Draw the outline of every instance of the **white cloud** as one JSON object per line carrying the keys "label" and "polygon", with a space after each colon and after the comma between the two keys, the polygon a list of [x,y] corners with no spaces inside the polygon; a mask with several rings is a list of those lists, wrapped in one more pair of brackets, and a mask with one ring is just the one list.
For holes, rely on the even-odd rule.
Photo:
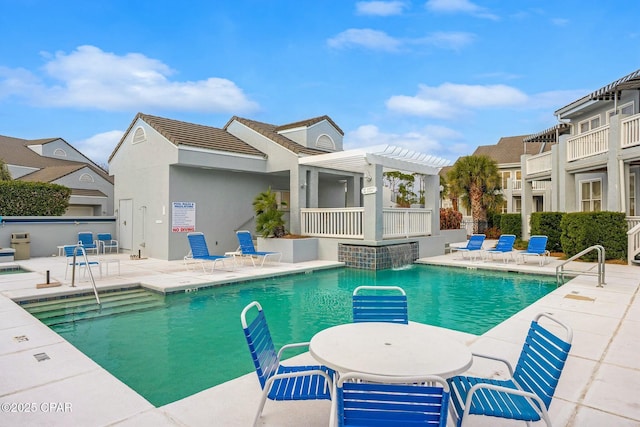
{"label": "white cloud", "polygon": [[380,145],[392,145],[406,148],[410,150],[422,153],[442,157],[451,160],[455,160],[462,153],[467,151],[468,147],[461,142],[462,136],[460,133],[452,129],[440,126],[427,126],[417,131],[411,131],[403,133],[386,133],[381,131],[376,125],[369,124],[360,126],[355,130],[347,133],[345,137],[345,148],[350,149]]}
{"label": "white cloud", "polygon": [[392,37],[381,31],[369,29],[349,29],[340,33],[336,36],[328,40],[328,45],[333,48],[337,48],[362,47],[373,50],[394,51],[398,50],[401,44],[399,40]]}
{"label": "white cloud", "polygon": [[439,48],[457,50],[473,42],[475,35],[463,32],[436,32],[421,38],[405,39],[397,38],[390,36],[384,32],[370,29],[349,29],[326,41],[331,48],[342,49],[360,47],[372,50],[378,50],[392,52],[399,52],[401,48],[410,45],[430,45]]}
{"label": "white cloud", "polygon": [[181,111],[238,113],[256,110],[258,105],[249,99],[235,83],[226,79],[213,77],[196,81],[179,81],[169,79],[175,72],[166,64],[138,53],[129,53],[121,56],[103,51],[97,47],[85,45],[70,53],[56,52],[53,56],[44,54],[48,61],[44,67],[45,75],[41,76],[18,70],[0,71],[0,96],[7,95],[21,96],[31,103],[41,106],[86,108],[116,111],[141,110],[147,108],[158,108]]}
{"label": "white cloud", "polygon": [[106,132],[100,133],[83,140],[77,141],[72,144],[74,146],[81,152],[97,164],[102,166],[106,166],[109,157],[116,146],[122,137],[124,132],[120,130],[113,130]]}
{"label": "white cloud", "polygon": [[562,18],[555,18],[551,20],[552,24],[553,24],[560,27],[564,27],[568,25],[569,25],[570,21],[568,19]]}
{"label": "white cloud", "polygon": [[356,3],[356,11],[358,15],[366,15],[385,16],[398,15],[402,14],[403,10],[407,5],[402,1],[361,1]]}
{"label": "white cloud", "polygon": [[395,95],[388,99],[386,103],[388,109],[404,114],[410,115],[449,119],[454,119],[468,109],[480,109],[490,107],[508,107],[525,105],[529,99],[526,94],[515,88],[504,85],[465,85],[448,83],[435,87],[420,85],[416,96]]}
{"label": "white cloud", "polygon": [[466,13],[481,18],[495,20],[499,20],[498,16],[488,12],[486,8],[481,7],[467,0],[430,0],[425,3],[426,8],[434,12],[447,13]]}

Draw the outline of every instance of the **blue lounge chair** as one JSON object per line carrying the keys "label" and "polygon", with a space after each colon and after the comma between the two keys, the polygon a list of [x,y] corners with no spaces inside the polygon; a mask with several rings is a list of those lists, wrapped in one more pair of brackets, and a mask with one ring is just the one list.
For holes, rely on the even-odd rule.
{"label": "blue lounge chair", "polygon": [[538,257],[540,266],[544,266],[545,258],[551,254],[546,248],[548,237],[541,235],[535,235],[530,237],[527,249],[524,251],[517,254],[522,257],[523,264],[527,259],[524,257],[533,256]]}
{"label": "blue lounge chair", "polygon": [[475,255],[480,253],[481,250],[486,237],[486,234],[472,234],[469,239],[466,246],[462,247],[450,247],[451,251],[456,251],[460,252],[463,259],[465,258],[465,253],[469,254],[469,259],[475,258]]}
{"label": "blue lounge chair", "polygon": [[[408,311],[406,294],[403,289],[397,286],[359,286],[354,289],[352,298],[353,318],[353,322],[387,322],[408,324]],[[375,294],[363,295],[359,293],[364,290],[377,292]],[[392,295],[384,291],[393,291]],[[383,291],[383,293],[379,293],[378,291]]]}
{"label": "blue lounge chair", "polygon": [[215,255],[210,255],[203,232],[192,232],[187,234],[188,239],[190,246],[190,253],[186,256],[184,260],[187,267],[190,260],[200,261],[204,272],[207,271],[204,263],[212,262],[211,273],[213,271],[217,262],[223,262],[230,257]]}
{"label": "blue lounge chair", "polygon": [[[532,322],[514,372],[509,362],[503,359],[484,355],[474,354],[474,356],[495,360],[505,363],[512,378],[502,379],[459,376],[448,379],[451,391],[452,408],[457,420],[457,427],[461,426],[463,421],[470,415],[483,415],[523,421],[530,422],[544,420],[548,427],[552,425],[547,412],[571,347],[572,337],[571,328],[550,315],[539,313]],[[549,319],[565,330],[562,338],[539,324],[541,317]]]}
{"label": "blue lounge chair", "polygon": [[84,247],[86,254],[92,251],[97,255],[98,253],[98,243],[94,240],[92,232],[78,232],[78,244]]}
{"label": "blue lounge chair", "polygon": [[340,376],[337,382],[335,410],[332,410],[332,416],[337,416],[337,426],[435,426],[446,427],[449,402],[449,387],[444,379],[434,376],[412,377],[398,377],[371,375],[356,373],[348,373]]}
{"label": "blue lounge chair", "polygon": [[493,259],[493,255],[501,255],[504,262],[508,262],[508,256],[515,261],[514,256],[514,250],[513,246],[515,242],[516,236],[512,234],[502,234],[499,238],[495,248],[491,249],[484,250],[483,257],[486,260],[490,258]]}
{"label": "blue lounge chair", "polygon": [[[91,266],[96,266],[100,267],[100,263],[98,260],[91,260],[87,258],[85,248],[81,245],[64,245],[63,248],[66,257],[65,280],[67,277],[69,266],[74,266],[74,253],[75,255],[75,267],[80,269],[84,271],[84,275],[86,275],[87,269],[93,267]],[[100,277],[102,277],[102,269],[100,268]]]}
{"label": "blue lounge chair", "polygon": [[274,252],[256,251],[253,241],[252,237],[249,231],[241,230],[236,232],[237,237],[239,242],[239,250],[243,258],[250,258],[254,266],[256,266],[255,261],[256,258],[261,258],[262,260],[260,265],[262,268],[267,257],[278,257],[278,261],[279,263],[282,257],[282,253],[278,252]]}
{"label": "blue lounge chair", "polygon": [[98,251],[105,254],[108,247],[110,254],[115,247],[115,252],[118,253],[119,251],[119,242],[113,239],[111,233],[98,233],[97,235]]}
{"label": "blue lounge chair", "polygon": [[[280,364],[281,354],[285,349],[303,347],[307,347],[309,342],[284,345],[277,353],[275,349],[264,313],[260,304],[255,301],[246,306],[241,313],[241,322],[248,345],[256,370],[257,375],[263,392],[254,423],[256,425],[261,415],[267,398],[271,400],[305,400],[332,399],[332,382],[335,372],[325,366],[318,365],[304,366],[284,366]],[[259,311],[250,324],[247,320],[247,314],[253,307]]]}

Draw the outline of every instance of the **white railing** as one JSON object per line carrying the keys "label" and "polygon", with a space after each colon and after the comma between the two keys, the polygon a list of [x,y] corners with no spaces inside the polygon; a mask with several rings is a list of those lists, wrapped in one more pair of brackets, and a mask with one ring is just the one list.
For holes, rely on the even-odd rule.
{"label": "white railing", "polygon": [[541,154],[530,157],[526,159],[526,168],[527,174],[533,174],[546,172],[550,172],[552,169],[552,163],[551,152],[546,152]]}
{"label": "white railing", "polygon": [[432,211],[421,208],[388,208],[383,210],[383,238],[406,237],[425,235],[431,234],[431,221]]}
{"label": "white railing", "polygon": [[[363,226],[364,208],[357,207],[355,208],[307,208],[301,209],[301,234],[317,237],[360,239],[364,238]],[[409,209],[405,208],[389,208],[383,210],[383,238],[391,238],[427,235],[431,234],[432,211],[420,208]]]}
{"label": "white railing", "polygon": [[639,224],[640,224],[640,216],[627,216],[626,219],[627,225],[627,229],[630,230]]}
{"label": "white railing", "polygon": [[621,121],[621,147],[624,148],[640,145],[640,114],[626,118]]}
{"label": "white railing", "polygon": [[593,130],[568,139],[567,142],[567,161],[571,162],[577,160],[607,152],[609,144],[608,140],[609,136],[609,125],[605,125]]}
{"label": "white railing", "polygon": [[627,232],[628,242],[628,264],[632,264],[632,262],[635,258],[640,252],[640,224],[638,224],[633,227]]}
{"label": "white railing", "polygon": [[301,231],[303,235],[318,237],[348,238],[359,239],[364,239],[363,228],[363,223],[364,207],[356,207],[354,208],[307,208],[301,209]]}
{"label": "white railing", "polygon": [[[532,181],[532,189],[535,190],[545,190],[549,188],[551,188],[551,182],[549,181]],[[515,180],[515,178],[512,182],[512,189],[515,190],[521,190],[522,188],[522,180]]]}

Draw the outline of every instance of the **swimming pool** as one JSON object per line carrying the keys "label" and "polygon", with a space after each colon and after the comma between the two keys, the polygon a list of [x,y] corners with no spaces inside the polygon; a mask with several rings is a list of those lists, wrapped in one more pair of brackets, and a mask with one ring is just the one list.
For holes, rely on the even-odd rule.
{"label": "swimming pool", "polygon": [[481,334],[556,288],[555,279],[551,277],[418,265],[406,269],[374,271],[347,269],[328,270],[200,290],[196,292],[159,296],[160,304],[154,308],[84,321],[75,321],[73,316],[51,328],[156,406],[167,404],[254,370],[239,319],[241,309],[253,300],[261,301],[277,347],[289,342],[307,341],[317,332],[330,326],[351,321],[351,293],[359,285],[399,285],[405,289],[408,299],[410,320],[476,334]]}

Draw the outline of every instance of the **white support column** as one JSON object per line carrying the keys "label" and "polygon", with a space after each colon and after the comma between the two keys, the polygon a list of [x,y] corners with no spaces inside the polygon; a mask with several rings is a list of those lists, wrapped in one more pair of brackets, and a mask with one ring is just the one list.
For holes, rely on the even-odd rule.
{"label": "white support column", "polygon": [[428,175],[424,177],[425,187],[425,209],[429,209],[432,211],[431,220],[432,220],[431,227],[431,235],[440,235],[440,184],[439,175]]}
{"label": "white support column", "polygon": [[364,200],[363,205],[364,209],[363,228],[364,240],[378,241],[382,240],[383,232],[383,193],[382,189],[383,185],[383,169],[381,165],[373,164],[369,164],[365,166],[365,177],[363,185],[365,189],[375,187],[376,191],[363,196]]}
{"label": "white support column", "polygon": [[290,190],[289,213],[289,231],[294,234],[301,234],[301,226],[300,209],[306,207],[306,201],[307,187],[306,178],[307,168],[301,167],[291,169],[290,178]]}

